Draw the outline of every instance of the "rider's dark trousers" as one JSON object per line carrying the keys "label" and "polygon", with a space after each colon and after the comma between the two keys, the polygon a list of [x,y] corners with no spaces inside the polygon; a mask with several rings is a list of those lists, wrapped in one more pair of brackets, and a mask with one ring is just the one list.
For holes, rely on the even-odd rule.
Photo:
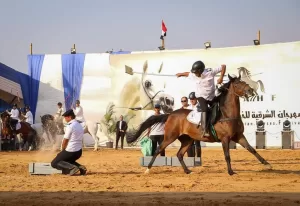
{"label": "rider's dark trousers", "polygon": [[80,164],[76,162],[82,155],[82,150],[81,150],[74,152],[69,152],[64,150],[57,154],[57,156],[52,160],[51,165],[52,167],[58,169],[57,166],[57,165],[60,161],[64,161],[74,165],[78,167],[81,166]]}
{"label": "rider's dark trousers", "polygon": [[16,129],[16,125],[18,122],[18,120],[14,119],[11,118],[10,121],[10,125],[15,129]]}
{"label": "rider's dark trousers", "polygon": [[212,106],[212,101],[207,100],[202,97],[198,97],[200,98],[197,98],[198,102],[200,105],[201,112],[207,112],[208,110],[208,105]]}

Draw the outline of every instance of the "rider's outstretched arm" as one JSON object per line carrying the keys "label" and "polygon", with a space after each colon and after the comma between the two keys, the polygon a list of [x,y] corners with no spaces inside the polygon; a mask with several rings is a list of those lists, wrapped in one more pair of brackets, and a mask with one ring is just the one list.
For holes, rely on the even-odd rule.
{"label": "rider's outstretched arm", "polygon": [[176,76],[179,77],[183,77],[181,76],[188,77],[190,72],[184,72],[182,73],[177,73]]}

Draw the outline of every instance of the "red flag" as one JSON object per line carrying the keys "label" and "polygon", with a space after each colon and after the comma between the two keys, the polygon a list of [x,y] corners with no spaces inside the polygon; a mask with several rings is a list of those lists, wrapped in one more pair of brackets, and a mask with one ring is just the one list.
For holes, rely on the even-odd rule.
{"label": "red flag", "polygon": [[162,22],[162,33],[160,37],[160,39],[164,40],[163,39],[165,35],[166,37],[167,27],[165,25],[163,19]]}

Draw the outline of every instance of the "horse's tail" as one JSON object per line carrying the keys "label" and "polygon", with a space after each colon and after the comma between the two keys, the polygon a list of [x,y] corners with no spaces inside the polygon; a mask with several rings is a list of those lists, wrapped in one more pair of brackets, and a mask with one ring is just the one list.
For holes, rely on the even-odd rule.
{"label": "horse's tail", "polygon": [[161,115],[153,115],[146,120],[140,125],[138,130],[135,132],[129,133],[129,131],[126,135],[126,139],[127,143],[132,143],[136,141],[145,130],[158,123],[165,123],[167,120],[169,116],[169,114],[163,114]]}
{"label": "horse's tail", "polygon": [[263,82],[260,80],[257,81],[257,82],[259,85],[262,92],[265,92],[265,90]]}

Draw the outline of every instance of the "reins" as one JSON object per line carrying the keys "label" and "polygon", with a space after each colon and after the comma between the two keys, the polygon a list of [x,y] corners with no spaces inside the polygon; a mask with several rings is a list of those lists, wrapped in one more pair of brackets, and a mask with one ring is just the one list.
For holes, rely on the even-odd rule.
{"label": "reins", "polygon": [[[224,122],[236,120],[241,120],[241,116],[239,114],[239,117],[233,118],[222,118],[219,120],[217,121],[220,122]],[[244,98],[245,97],[238,94],[234,91],[233,90],[233,94],[238,97]],[[225,87],[221,88],[223,89],[227,89],[225,90],[229,91],[229,89]],[[220,109],[222,116],[224,116],[224,115],[223,113]],[[245,86],[241,89],[244,89],[247,85],[246,83]],[[216,88],[218,89],[217,85]]]}

